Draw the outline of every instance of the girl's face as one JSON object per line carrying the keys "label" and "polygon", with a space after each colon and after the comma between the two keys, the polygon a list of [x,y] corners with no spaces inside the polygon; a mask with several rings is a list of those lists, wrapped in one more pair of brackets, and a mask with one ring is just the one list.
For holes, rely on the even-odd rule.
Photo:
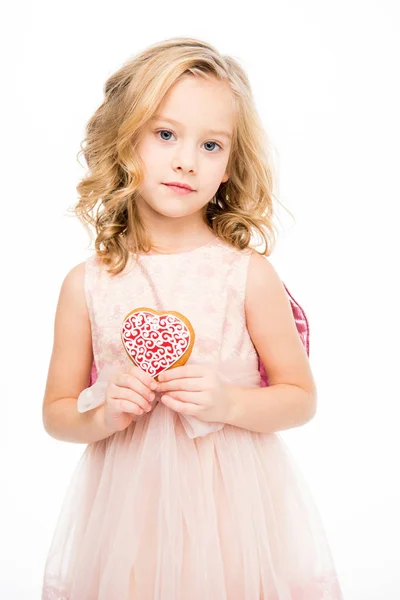
{"label": "girl's face", "polygon": [[[232,93],[226,84],[216,81],[203,80],[199,77],[185,76],[170,89],[157,110],[157,115],[149,122],[139,143],[137,150],[144,164],[143,180],[137,201],[140,212],[148,215],[156,213],[171,218],[187,217],[200,211],[212,198],[217,191],[221,183],[227,181],[229,176],[226,170],[230,152],[232,135],[234,124],[234,110]],[[177,190],[167,185],[170,181],[189,185],[195,190],[185,194],[179,194]]]}

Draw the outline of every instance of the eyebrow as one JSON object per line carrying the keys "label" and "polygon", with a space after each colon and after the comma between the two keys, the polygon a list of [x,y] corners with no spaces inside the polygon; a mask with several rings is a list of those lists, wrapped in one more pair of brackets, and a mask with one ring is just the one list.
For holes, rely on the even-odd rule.
{"label": "eyebrow", "polygon": [[[156,114],[150,119],[153,121],[158,120],[167,121],[173,124],[178,125],[182,125],[180,122],[175,120],[171,118],[165,117],[161,115],[157,114]],[[230,140],[232,135],[228,132],[223,130],[216,130],[210,129],[206,132],[214,135],[219,136],[223,136],[229,139]]]}

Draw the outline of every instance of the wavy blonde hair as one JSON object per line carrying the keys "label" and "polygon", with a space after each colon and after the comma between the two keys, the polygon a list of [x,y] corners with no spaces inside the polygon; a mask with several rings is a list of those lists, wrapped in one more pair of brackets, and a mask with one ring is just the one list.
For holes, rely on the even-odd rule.
{"label": "wavy blonde hair", "polygon": [[135,201],[143,176],[143,165],[136,148],[146,125],[171,87],[184,75],[204,77],[227,83],[232,91],[236,110],[236,120],[227,168],[229,179],[221,184],[216,194],[204,208],[203,217],[210,229],[222,240],[239,249],[250,247],[253,234],[259,237],[257,245],[264,243],[264,248],[259,254],[269,255],[276,242],[273,203],[274,173],[271,146],[259,119],[246,73],[236,60],[229,56],[223,56],[211,45],[203,41],[187,37],[176,37],[152,45],[123,64],[104,84],[104,100],[87,123],[84,138],[80,146],[89,169],[86,175],[77,186],[79,200],[72,210],[91,234],[91,226],[96,230],[95,251],[111,274],[118,274],[124,269],[130,254],[150,251],[153,247],[137,209]]}

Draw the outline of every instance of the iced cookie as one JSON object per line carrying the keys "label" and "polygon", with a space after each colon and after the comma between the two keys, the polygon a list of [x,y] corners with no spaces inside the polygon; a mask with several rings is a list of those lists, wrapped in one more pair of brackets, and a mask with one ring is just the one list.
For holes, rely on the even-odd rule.
{"label": "iced cookie", "polygon": [[195,332],[189,320],[179,312],[171,311],[160,312],[146,307],[131,310],[123,321],[121,336],[124,347],[131,361],[155,379],[166,370],[186,364],[192,350],[195,338]]}

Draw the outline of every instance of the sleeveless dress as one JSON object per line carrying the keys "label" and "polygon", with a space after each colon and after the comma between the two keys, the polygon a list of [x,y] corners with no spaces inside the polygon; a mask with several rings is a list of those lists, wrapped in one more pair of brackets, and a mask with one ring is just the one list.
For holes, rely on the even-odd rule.
{"label": "sleeveless dress", "polygon": [[[204,423],[192,417],[184,417],[157,401],[153,410],[106,439],[87,445],[74,472],[65,498],[45,565],[42,600],[343,600],[333,561],[318,512],[293,458],[278,433],[264,434],[221,423]],[[135,308],[145,307],[160,311],[179,311],[192,323],[196,337],[188,364],[210,363],[218,366],[221,377],[237,385],[250,388],[262,386],[259,357],[246,328],[244,304],[248,268],[252,250],[237,250],[216,238],[204,246],[178,254],[139,256],[136,263],[132,254],[123,272],[115,276],[108,274],[94,253],[85,262],[85,292],[91,325],[94,361],[88,393],[106,380],[107,369],[133,366],[121,341],[121,326],[126,315]],[[101,398],[80,406],[79,411],[89,410],[104,400],[104,384]]]}

